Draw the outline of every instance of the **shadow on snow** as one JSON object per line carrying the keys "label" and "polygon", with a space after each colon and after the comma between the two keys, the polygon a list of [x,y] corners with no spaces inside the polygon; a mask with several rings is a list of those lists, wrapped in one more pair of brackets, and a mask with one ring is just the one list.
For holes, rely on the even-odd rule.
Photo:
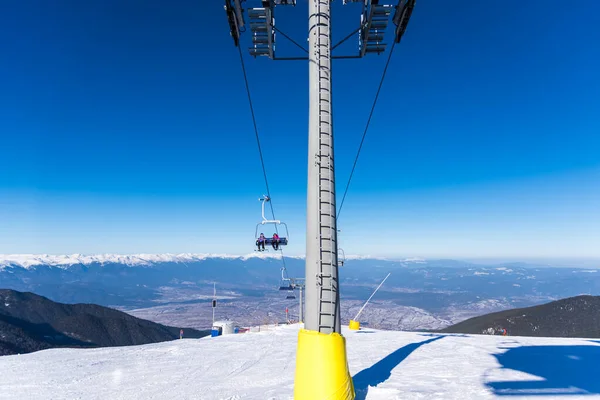
{"label": "shadow on snow", "polygon": [[398,349],[387,356],[370,367],[359,372],[353,377],[354,386],[356,394],[356,400],[364,400],[368,393],[369,386],[374,387],[386,381],[391,375],[391,371],[409,356],[413,352],[422,346],[443,338],[444,336],[437,336],[422,342],[412,343]]}
{"label": "shadow on snow", "polygon": [[510,349],[504,353],[495,355],[502,368],[515,370],[538,376],[541,380],[490,382],[486,385],[498,396],[525,395],[563,395],[600,394],[600,366],[598,362],[600,358],[600,346],[590,345],[575,345],[573,346],[524,346]]}

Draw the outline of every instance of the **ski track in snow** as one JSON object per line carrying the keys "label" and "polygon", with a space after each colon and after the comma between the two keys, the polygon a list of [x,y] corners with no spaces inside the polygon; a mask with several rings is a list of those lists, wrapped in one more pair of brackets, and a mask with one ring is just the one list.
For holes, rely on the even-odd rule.
{"label": "ski track in snow", "polygon": [[[266,331],[199,339],[189,339],[139,346],[92,349],[52,349],[24,355],[0,357],[0,399],[207,399],[292,399],[298,325],[270,327]],[[563,387],[564,379],[556,386],[551,377],[544,377],[509,368],[502,368],[494,354],[527,349],[569,348],[588,350],[600,355],[600,344],[589,340],[437,334],[367,330],[355,332],[344,329],[343,333],[347,340],[348,361],[357,391],[357,400],[426,399],[540,399],[600,399],[600,383],[582,381],[579,374],[574,378],[579,385]],[[533,387],[538,395],[529,396],[501,395],[503,390],[517,390],[516,394],[525,393]],[[585,376],[600,376],[600,366],[595,362],[596,371],[583,372]],[[575,364],[581,356],[565,353],[567,358]],[[563,362],[554,360],[559,371]],[[499,396],[490,388],[495,386]]]}

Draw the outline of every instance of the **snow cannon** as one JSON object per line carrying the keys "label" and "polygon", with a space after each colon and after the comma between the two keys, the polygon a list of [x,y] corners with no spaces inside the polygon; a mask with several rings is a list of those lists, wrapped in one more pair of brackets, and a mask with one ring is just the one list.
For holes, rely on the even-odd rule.
{"label": "snow cannon", "polygon": [[350,320],[349,327],[350,330],[359,330],[360,328],[360,323],[358,322],[358,318],[366,306],[373,297],[375,294],[391,274],[392,273],[388,273],[387,275],[379,285],[374,291],[361,308],[353,319]]}

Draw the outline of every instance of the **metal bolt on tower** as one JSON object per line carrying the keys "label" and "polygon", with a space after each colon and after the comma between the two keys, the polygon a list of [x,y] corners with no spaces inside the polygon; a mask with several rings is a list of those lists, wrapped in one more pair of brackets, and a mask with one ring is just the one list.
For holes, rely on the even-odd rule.
{"label": "metal bolt on tower", "polygon": [[[248,8],[253,45],[248,50],[253,57],[266,56],[274,60],[307,60],[309,65],[309,123],[306,254],[305,285],[305,328],[299,333],[294,394],[295,399],[355,399],[354,389],[347,365],[345,340],[341,334],[338,268],[338,244],[337,239],[335,177],[332,119],[331,62],[336,58],[360,58],[368,54],[379,54],[385,51],[384,37],[393,5],[380,4],[380,0],[344,0],[344,4],[359,1],[363,3],[359,27],[338,44],[332,46],[330,0],[308,0],[308,49],[303,49],[309,54],[296,57],[276,57],[276,31],[299,47],[303,47],[275,27],[275,6],[296,5],[295,0],[261,0],[260,7]],[[236,46],[240,43],[240,29],[244,24],[242,4],[245,0],[225,0],[225,9],[229,20],[230,32]],[[393,19],[395,26],[395,43],[399,42],[406,28],[416,0],[388,0],[397,2]],[[358,52],[353,55],[332,55],[332,50],[351,37],[358,32]]]}

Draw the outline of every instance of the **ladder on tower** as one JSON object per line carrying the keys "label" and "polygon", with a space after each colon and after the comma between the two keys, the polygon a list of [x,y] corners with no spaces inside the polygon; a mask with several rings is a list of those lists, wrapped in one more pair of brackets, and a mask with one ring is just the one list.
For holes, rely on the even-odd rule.
{"label": "ladder on tower", "polygon": [[[330,55],[320,54],[320,59],[328,59],[329,68],[318,65],[319,71],[319,150],[318,161],[319,167],[318,200],[320,204],[319,221],[319,239],[320,244],[319,273],[317,277],[317,283],[319,290],[319,310],[318,321],[319,331],[323,330],[332,332],[336,331],[338,301],[336,267],[337,269],[336,248],[337,244],[336,237],[336,230],[333,224],[335,220],[334,183],[334,174],[332,152],[333,141],[332,134],[331,98]],[[322,42],[328,40],[328,34],[321,34],[322,28],[319,22],[317,42],[317,48],[319,52],[323,49],[329,49],[328,43]],[[329,0],[317,0],[323,2]],[[319,14],[318,19],[322,18]]]}

